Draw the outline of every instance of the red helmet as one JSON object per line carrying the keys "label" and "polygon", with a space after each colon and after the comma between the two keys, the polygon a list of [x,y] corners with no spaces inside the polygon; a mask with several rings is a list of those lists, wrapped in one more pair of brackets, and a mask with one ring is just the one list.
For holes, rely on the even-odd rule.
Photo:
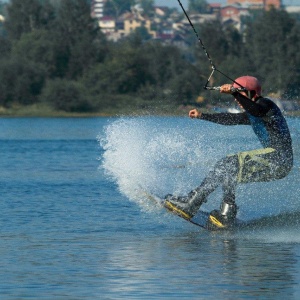
{"label": "red helmet", "polygon": [[[247,89],[249,92],[254,91],[255,91],[256,95],[253,97],[257,97],[261,95],[261,85],[257,78],[250,76],[243,76],[236,79],[235,80],[237,83],[234,83],[233,86],[235,88],[239,88],[243,87]],[[241,86],[237,85],[238,82]]]}

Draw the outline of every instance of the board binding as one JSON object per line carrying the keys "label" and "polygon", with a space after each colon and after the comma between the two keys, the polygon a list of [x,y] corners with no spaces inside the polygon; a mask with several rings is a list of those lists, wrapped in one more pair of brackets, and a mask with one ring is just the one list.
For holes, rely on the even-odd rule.
{"label": "board binding", "polygon": [[204,210],[199,210],[195,216],[191,218],[189,215],[183,212],[169,202],[162,198],[152,194],[145,192],[145,197],[174,215],[175,215],[187,221],[192,224],[202,228],[210,231],[231,230],[239,228],[246,226],[246,222],[236,219],[234,223],[227,226],[225,226],[216,219],[211,213],[203,211]]}

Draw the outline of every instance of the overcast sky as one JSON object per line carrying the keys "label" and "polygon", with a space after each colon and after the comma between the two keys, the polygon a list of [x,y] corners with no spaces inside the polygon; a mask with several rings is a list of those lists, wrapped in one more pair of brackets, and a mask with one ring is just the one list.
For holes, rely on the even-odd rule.
{"label": "overcast sky", "polygon": [[[178,1],[176,0],[155,0],[156,5],[166,6],[175,7],[179,7]],[[300,0],[283,0],[283,4],[286,5],[293,5],[297,6],[298,4],[300,7]],[[221,4],[228,2],[225,0],[207,0],[208,3],[223,3]],[[187,7],[188,0],[181,0],[181,4],[182,3],[184,7]]]}

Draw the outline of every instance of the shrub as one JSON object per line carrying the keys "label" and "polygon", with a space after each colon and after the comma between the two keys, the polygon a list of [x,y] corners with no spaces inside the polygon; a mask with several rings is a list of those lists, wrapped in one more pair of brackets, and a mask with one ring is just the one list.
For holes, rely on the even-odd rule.
{"label": "shrub", "polygon": [[68,112],[91,112],[96,108],[92,104],[89,96],[86,92],[84,87],[78,82],[64,79],[56,79],[54,80],[48,81],[43,91],[41,96],[42,100],[50,104],[54,109],[58,110],[62,110]]}
{"label": "shrub", "polygon": [[0,105],[9,106],[13,103],[17,103],[26,105],[34,103],[38,101],[38,97],[44,85],[45,79],[45,71],[43,67],[39,64],[22,60],[10,59],[0,61]]}

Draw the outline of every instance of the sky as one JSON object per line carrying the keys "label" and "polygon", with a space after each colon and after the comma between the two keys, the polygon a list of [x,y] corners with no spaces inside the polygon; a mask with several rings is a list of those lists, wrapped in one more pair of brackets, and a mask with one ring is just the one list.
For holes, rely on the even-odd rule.
{"label": "sky", "polygon": [[[158,5],[163,6],[178,7],[179,5],[177,0],[155,0],[155,4]],[[300,0],[283,0],[283,4],[285,5],[294,6],[300,6]],[[226,0],[207,0],[208,3],[226,3]],[[187,4],[188,0],[181,0],[182,3],[184,7],[187,7]]]}

